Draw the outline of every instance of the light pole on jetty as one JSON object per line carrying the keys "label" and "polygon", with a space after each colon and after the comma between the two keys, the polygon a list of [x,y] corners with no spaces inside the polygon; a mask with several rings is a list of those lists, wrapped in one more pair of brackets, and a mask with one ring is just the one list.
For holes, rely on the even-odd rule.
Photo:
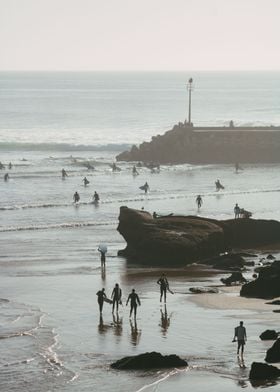
{"label": "light pole on jetty", "polygon": [[188,119],[188,125],[191,125],[191,93],[193,89],[192,82],[193,84],[193,80],[194,79],[190,78],[187,85],[187,89],[189,93],[189,102]]}

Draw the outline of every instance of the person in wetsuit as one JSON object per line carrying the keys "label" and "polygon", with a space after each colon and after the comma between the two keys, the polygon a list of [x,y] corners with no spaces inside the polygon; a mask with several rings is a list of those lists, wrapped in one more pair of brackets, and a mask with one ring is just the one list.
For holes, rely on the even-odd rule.
{"label": "person in wetsuit", "polygon": [[80,197],[77,191],[76,191],[73,196],[74,201],[75,203],[79,202],[80,198]]}
{"label": "person in wetsuit", "polygon": [[162,296],[164,296],[164,302],[166,302],[166,293],[169,288],[169,284],[167,279],[165,275],[166,274],[162,274],[160,278],[158,279],[157,284],[161,285],[160,286],[160,303],[162,300]]}
{"label": "person in wetsuit", "polygon": [[202,202],[202,198],[199,194],[196,199],[196,201],[198,208],[200,208],[202,204],[203,200]]}
{"label": "person in wetsuit", "polygon": [[68,176],[68,175],[64,168],[63,168],[61,172],[62,173],[62,177],[63,179]]}
{"label": "person in wetsuit", "polygon": [[134,313],[134,318],[136,318],[137,309],[137,305],[141,305],[139,297],[135,292],[135,289],[132,289],[132,291],[129,295],[126,304],[127,307],[129,300],[130,302],[130,318],[132,314],[133,311]]}
{"label": "person in wetsuit", "polygon": [[147,182],[145,182],[145,185],[144,183],[143,188],[145,192],[146,195],[149,189],[149,186]]}
{"label": "person in wetsuit", "polygon": [[99,203],[100,199],[99,195],[95,190],[93,197],[93,202],[95,203]]}
{"label": "person in wetsuit", "polygon": [[243,321],[240,321],[240,325],[236,327],[234,331],[234,335],[233,342],[235,342],[237,338],[238,345],[237,348],[237,355],[239,355],[240,347],[241,349],[241,357],[243,357],[244,350],[244,346],[247,339],[246,330],[246,329],[243,325]]}
{"label": "person in wetsuit", "polygon": [[96,293],[97,297],[97,302],[98,300],[100,314],[102,313],[104,301],[104,298],[108,298],[107,297],[105,293],[105,288],[102,288],[102,290],[100,290]]}
{"label": "person in wetsuit", "polygon": [[85,177],[84,176],[83,183],[84,181],[84,186],[87,186],[89,183],[88,179]]}
{"label": "person in wetsuit", "polygon": [[9,179],[9,175],[7,172],[4,176],[4,181],[8,181]]}
{"label": "person in wetsuit", "polygon": [[116,310],[118,313],[118,308],[120,303],[121,303],[122,292],[121,288],[120,288],[118,283],[116,283],[111,295],[112,301],[113,299],[113,304],[112,313],[113,313],[116,306]]}

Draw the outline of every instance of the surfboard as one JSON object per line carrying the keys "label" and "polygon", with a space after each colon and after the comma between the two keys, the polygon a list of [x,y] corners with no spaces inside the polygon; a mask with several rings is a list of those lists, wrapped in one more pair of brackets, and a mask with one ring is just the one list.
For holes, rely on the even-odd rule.
{"label": "surfboard", "polygon": [[112,300],[108,298],[104,298],[104,302],[111,304],[114,302]]}

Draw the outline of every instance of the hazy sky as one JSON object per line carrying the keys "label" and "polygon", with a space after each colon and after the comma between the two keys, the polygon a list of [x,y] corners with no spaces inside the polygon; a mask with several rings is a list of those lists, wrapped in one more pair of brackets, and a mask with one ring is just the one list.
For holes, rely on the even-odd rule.
{"label": "hazy sky", "polygon": [[269,69],[280,70],[280,0],[0,0],[0,70],[165,70],[254,70]]}

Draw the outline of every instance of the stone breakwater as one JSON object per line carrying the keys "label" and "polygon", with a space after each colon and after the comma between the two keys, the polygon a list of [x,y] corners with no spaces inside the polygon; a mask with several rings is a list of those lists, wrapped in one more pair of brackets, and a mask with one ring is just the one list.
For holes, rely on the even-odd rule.
{"label": "stone breakwater", "polygon": [[205,164],[210,164],[221,163],[232,164],[236,162],[243,163],[280,163],[280,157],[279,151],[280,147],[280,127],[257,127],[253,128],[247,127],[191,127],[186,124],[179,124],[171,130],[162,135],[153,136],[151,142],[143,142],[139,147],[133,146],[130,151],[123,152],[115,158],[119,161],[141,161],[146,163],[151,162],[162,164],[180,164],[184,163]]}
{"label": "stone breakwater", "polygon": [[127,247],[123,250],[119,251],[119,255],[125,256],[129,260],[146,264],[163,264],[171,266],[177,264],[186,264],[216,256],[233,248],[245,249],[264,246],[272,244],[280,243],[280,222],[273,220],[240,219],[220,220],[222,221],[192,216],[170,216],[153,218],[151,214],[145,211],[133,209],[123,206],[120,210],[118,230],[127,242]]}

